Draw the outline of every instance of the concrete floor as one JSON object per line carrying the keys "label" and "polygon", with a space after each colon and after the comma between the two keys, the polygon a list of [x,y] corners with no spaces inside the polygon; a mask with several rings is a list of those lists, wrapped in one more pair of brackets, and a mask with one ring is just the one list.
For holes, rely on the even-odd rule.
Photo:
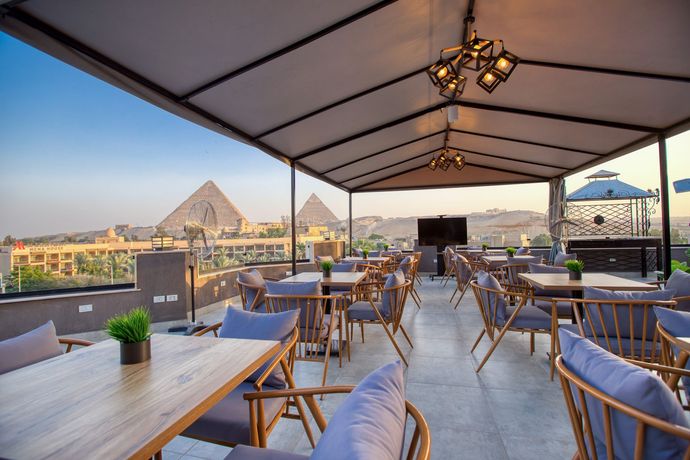
{"label": "concrete floor", "polygon": [[[489,345],[486,337],[473,355],[469,349],[483,326],[472,292],[468,291],[459,308],[454,311],[448,301],[453,290],[452,282],[443,288],[438,280],[432,282],[426,277],[419,290],[423,302],[421,311],[409,300],[403,322],[412,338],[415,348],[410,349],[401,334],[398,341],[410,364],[405,373],[407,396],[423,413],[429,424],[432,436],[432,459],[499,459],[570,458],[576,450],[559,382],[548,380],[548,336],[537,336],[537,352],[530,357],[528,336],[509,332],[479,375],[474,370]],[[352,346],[352,361],[339,368],[337,357],[331,357],[327,384],[355,384],[375,368],[399,358],[380,326],[365,327],[366,343],[362,345],[357,328]],[[164,460],[221,459],[229,452],[229,448],[179,437],[164,448]],[[309,455],[311,449],[299,421],[282,419],[269,437],[269,447]],[[297,362],[295,372],[298,386],[319,386],[323,364]],[[330,417],[343,397],[330,396],[321,403],[325,416]],[[223,309],[218,309],[201,316],[207,324],[223,318]],[[314,434],[318,437],[318,431],[312,422]]]}

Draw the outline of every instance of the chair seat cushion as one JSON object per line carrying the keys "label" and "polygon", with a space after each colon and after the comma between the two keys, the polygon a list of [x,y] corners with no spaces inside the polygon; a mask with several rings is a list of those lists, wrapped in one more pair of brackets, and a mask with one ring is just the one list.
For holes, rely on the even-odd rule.
{"label": "chair seat cushion", "polygon": [[[337,329],[339,321],[339,315],[334,315],[329,313],[325,317],[320,331],[318,335],[320,339],[327,339],[331,322],[334,322],[333,326],[334,330]],[[314,329],[308,329],[300,327],[300,341],[312,341],[312,337],[314,333]]]}
{"label": "chair seat cushion", "polygon": [[24,367],[62,354],[62,350],[57,336],[55,327],[52,320],[33,330],[19,336],[9,339],[0,342],[0,374]]}
{"label": "chair seat cushion", "polygon": [[[182,434],[233,443],[250,444],[249,402],[243,399],[243,393],[256,391],[252,383],[243,382],[224,398],[209,410],[184,431]],[[266,423],[269,424],[281,410],[287,398],[272,398],[264,400],[264,411]],[[269,391],[276,388],[263,385],[262,390]]]}
{"label": "chair seat cushion", "polygon": [[[572,317],[572,304],[569,302],[558,301],[557,304],[557,313],[559,317]],[[551,313],[552,305],[551,301],[543,299],[534,299],[534,305],[550,315]]]}
{"label": "chair seat cushion", "polygon": [[394,362],[377,369],[362,380],[337,409],[320,439],[310,458],[314,460],[399,460],[402,453],[406,419],[405,388],[402,365],[398,362]]}
{"label": "chair seat cushion", "polygon": [[225,458],[225,460],[309,460],[308,456],[264,448],[253,447],[242,445],[237,445]]}
{"label": "chair seat cushion", "polygon": [[[568,369],[590,385],[609,396],[652,416],[683,427],[690,428],[683,411],[675,396],[661,379],[647,370],[631,364],[599,347],[591,342],[560,327],[559,335],[564,362]],[[645,442],[643,458],[666,459],[683,458],[689,442],[648,426],[645,431]],[[617,458],[634,458],[636,423],[634,419],[616,410],[611,410],[611,419],[614,451]],[[592,431],[599,458],[606,458],[606,438],[601,404],[588,394],[586,401],[592,423]],[[580,405],[579,400],[576,396],[576,404]]]}
{"label": "chair seat cushion", "polygon": [[[551,318],[550,314],[545,312],[537,307],[527,304],[520,311],[517,317],[510,326],[514,328],[539,329],[551,329]],[[506,321],[512,315],[516,308],[513,306],[506,306]],[[498,325],[503,325],[503,323]]]}
{"label": "chair seat cushion", "polygon": [[[292,336],[299,314],[298,310],[270,314],[250,312],[228,306],[222,327],[219,331],[219,337],[224,338],[267,340],[276,340],[287,343]],[[267,385],[285,388],[285,377],[282,368],[279,364],[263,383]],[[252,382],[256,381],[270,364],[270,359],[246,380]]]}
{"label": "chair seat cushion", "polygon": [[[375,313],[369,301],[356,301],[349,306],[347,310],[349,319],[354,320],[375,321],[379,319]],[[382,302],[373,302],[385,320],[388,319],[382,310]]]}

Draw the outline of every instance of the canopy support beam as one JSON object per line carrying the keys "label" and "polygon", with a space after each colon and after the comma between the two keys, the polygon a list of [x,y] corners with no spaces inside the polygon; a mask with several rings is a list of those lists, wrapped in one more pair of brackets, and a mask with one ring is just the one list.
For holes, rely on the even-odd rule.
{"label": "canopy support beam", "polygon": [[291,259],[292,276],[297,275],[297,249],[296,226],[296,171],[293,163],[290,170],[291,172],[291,220],[290,218],[291,226],[291,249],[292,255]]}
{"label": "canopy support beam", "polygon": [[520,65],[534,66],[551,68],[592,73],[597,73],[627,77],[651,79],[656,80],[663,80],[684,83],[690,83],[690,77],[659,74],[624,70],[609,68],[602,68],[586,66],[535,60],[521,59]]}
{"label": "canopy support beam", "polygon": [[352,224],[353,220],[352,203],[352,192],[350,192],[349,194],[348,192],[349,202],[348,227],[349,245],[349,249],[348,253],[351,257],[353,253],[352,250],[353,239]]}
{"label": "canopy support beam", "polygon": [[671,274],[671,238],[670,215],[669,191],[666,140],[666,134],[658,134],[659,167],[660,177],[660,200],[662,219],[662,233],[664,278],[667,279]]}
{"label": "canopy support beam", "polygon": [[450,131],[455,133],[501,140],[535,146],[566,151],[594,156],[605,156],[605,153],[599,153],[591,151],[567,147],[530,141],[526,140],[494,135],[470,131],[451,128]]}
{"label": "canopy support beam", "polygon": [[420,154],[414,156],[383,167],[372,170],[366,172],[339,182],[343,184],[372,174],[410,162],[428,155],[439,150],[443,149],[443,145],[435,148]]}

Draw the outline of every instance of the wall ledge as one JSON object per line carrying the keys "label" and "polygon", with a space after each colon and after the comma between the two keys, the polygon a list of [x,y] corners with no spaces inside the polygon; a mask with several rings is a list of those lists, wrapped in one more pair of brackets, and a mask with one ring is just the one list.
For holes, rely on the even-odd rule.
{"label": "wall ledge", "polygon": [[78,297],[101,295],[117,294],[142,291],[138,288],[129,288],[125,289],[116,289],[100,291],[92,291],[76,292],[61,294],[40,295],[36,296],[8,298],[0,300],[0,305],[19,303],[32,302],[47,300],[60,299]]}

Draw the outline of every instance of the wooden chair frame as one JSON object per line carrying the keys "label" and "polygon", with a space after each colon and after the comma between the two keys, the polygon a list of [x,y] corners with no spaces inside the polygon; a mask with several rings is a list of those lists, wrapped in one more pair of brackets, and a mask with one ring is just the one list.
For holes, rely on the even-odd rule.
{"label": "wooden chair frame", "polygon": [[[342,326],[343,328],[342,306],[345,300],[342,295],[273,295],[265,294],[265,300],[268,313],[277,313],[297,309],[301,310],[298,326],[300,331],[307,331],[304,338],[300,332],[297,343],[295,359],[302,361],[317,362],[324,362],[322,385],[326,383],[332,344],[333,333],[335,329],[333,318],[337,318],[338,340],[340,345],[338,354],[339,362],[339,367],[342,367],[343,350],[340,349],[343,343]],[[329,302],[331,306],[331,321],[326,325],[326,307]],[[349,360],[350,355],[349,344],[349,335],[346,330],[345,345]],[[322,359],[319,355],[321,346],[325,346],[325,352]],[[328,327],[326,337],[321,336],[326,327]],[[306,318],[306,324],[301,324],[302,318]]]}
{"label": "wooden chair frame", "polygon": [[[364,344],[364,324],[380,324],[384,329],[389,339],[405,365],[408,366],[408,363],[395,339],[395,335],[400,328],[410,347],[414,348],[411,340],[401,321],[410,285],[412,281],[408,279],[402,285],[390,288],[385,288],[379,283],[360,283],[356,288],[352,298],[354,304],[354,300],[361,300],[369,302],[377,318],[376,320],[366,320],[350,319],[347,310],[345,310],[346,331],[348,332],[348,338],[354,335],[354,323],[359,323],[362,340]],[[391,297],[391,312],[389,318],[384,318],[378,308],[374,303],[374,299],[378,299],[382,298],[384,292],[388,292]],[[370,288],[376,285],[376,289]],[[388,329],[390,324],[392,331]]]}
{"label": "wooden chair frame", "polygon": [[[661,345],[661,349],[660,364],[678,369],[685,370],[690,354],[687,348],[688,344],[673,335],[662,327],[661,322],[657,322],[657,330],[659,334]],[[680,393],[680,376],[677,372],[668,375],[662,374],[661,376],[675,393],[678,400],[683,406],[685,410],[690,410],[690,401],[683,405]],[[686,371],[689,377],[690,371]],[[677,352],[673,349],[676,348]]]}
{"label": "wooden chair frame", "polygon": [[444,288],[447,284],[451,276],[456,275],[457,277],[457,273],[454,267],[454,256],[457,254],[451,248],[447,246],[443,252],[443,258],[445,269],[444,273],[442,277],[441,283]]}
{"label": "wooden chair frame", "polygon": [[86,347],[96,344],[93,342],[81,339],[73,338],[58,338],[58,342],[62,345],[66,345],[66,349],[65,353],[71,352],[74,346]]}
{"label": "wooden chair frame", "polygon": [[[237,278],[236,283],[240,296],[242,308],[248,311],[253,312],[262,302],[265,295],[266,289],[265,285],[263,286],[242,282]],[[252,290],[256,290],[257,294],[248,309],[246,308],[247,302],[247,291],[251,289]],[[271,281],[279,281],[278,279],[272,278],[264,278],[264,280]]]}
{"label": "wooden chair frame", "polygon": [[[456,283],[456,287],[449,301],[451,303],[457,293],[461,293],[453,309],[457,309],[461,301],[470,285],[470,283],[479,271],[488,271],[488,264],[484,262],[476,262],[466,258],[467,257],[462,256],[466,262],[463,261],[456,258],[453,262],[453,266],[455,271]],[[464,281],[460,275],[460,268],[458,264],[467,263],[469,267],[471,275],[467,281]]]}
{"label": "wooden chair frame", "polygon": [[[278,422],[280,418],[297,419],[301,420],[312,447],[316,447],[311,429],[306,421],[304,407],[297,397],[287,397],[285,402],[274,418],[267,423],[262,399],[255,408],[251,403],[249,409],[250,431],[250,445],[266,448],[268,437]],[[299,330],[296,326],[291,338],[274,357],[266,369],[253,384],[256,391],[261,393],[264,382],[278,365],[282,367],[289,389],[295,389],[295,383],[293,375],[296,345],[299,337]],[[219,322],[202,329],[193,336],[203,336],[211,331],[218,338],[218,331],[223,323]],[[184,434],[184,436],[218,444],[234,447],[237,443],[230,443],[220,440],[212,439],[200,436],[195,436]],[[298,413],[294,414],[290,412],[290,407],[295,407]]]}
{"label": "wooden chair frame", "polygon": [[[660,357],[657,353],[659,337],[657,326],[652,337],[647,337],[647,326],[649,317],[653,315],[653,305],[674,309],[676,305],[676,301],[640,300],[609,300],[587,299],[563,299],[555,298],[551,300],[555,306],[557,302],[571,302],[575,320],[581,337],[587,337],[584,326],[584,322],[579,304],[587,304],[582,309],[588,324],[598,327],[604,332],[601,336],[593,335],[593,342],[599,346],[625,359],[630,359],[645,362],[660,362]],[[638,338],[634,337],[634,317],[632,313],[635,308],[643,308],[642,336]],[[611,310],[614,323],[615,333],[613,337],[604,325],[604,308]],[[628,312],[627,324],[620,324],[619,317],[623,308]],[[641,356],[636,355],[634,339],[641,340]],[[630,339],[630,354],[625,352],[622,339]],[[612,346],[612,339],[618,347],[618,353],[614,353]],[[649,343],[651,350],[647,357],[647,349]],[[626,332],[631,332],[628,336],[621,335]],[[597,313],[594,319],[592,313]]]}
{"label": "wooden chair frame", "polygon": [[[560,355],[556,360],[556,366],[558,370],[565,399],[577,446],[577,452],[573,457],[581,460],[590,459],[598,460],[597,454],[592,447],[591,456],[586,445],[595,446],[592,428],[592,423],[585,396],[589,395],[602,404],[606,442],[607,458],[616,458],[613,445],[613,432],[611,410],[615,410],[637,420],[634,459],[639,460],[643,459],[646,426],[652,427],[678,437],[690,441],[690,429],[666,422],[636,409],[602,392],[584,381],[567,368]],[[682,370],[640,362],[630,361],[636,364],[652,369],[674,374]],[[572,390],[571,385],[575,387],[578,396],[579,408]],[[682,458],[690,460],[690,447]],[[689,371],[679,373],[689,375]]]}
{"label": "wooden chair frame", "polygon": [[[530,355],[535,352],[535,334],[550,334],[550,379],[553,380],[555,369],[554,359],[557,345],[556,334],[558,323],[556,304],[552,304],[550,329],[537,329],[512,327],[513,323],[530,297],[527,293],[513,292],[482,287],[475,281],[470,282],[484,323],[484,327],[477,338],[471,350],[472,354],[486,333],[492,344],[477,368],[475,372],[479,373],[497,347],[505,334],[510,331],[530,334]],[[510,298],[520,299],[514,311],[501,327],[497,322],[497,308],[498,299],[502,296],[507,306]],[[490,303],[485,307],[482,292],[487,292],[486,300]],[[493,311],[492,315],[486,314]],[[494,335],[498,330],[498,336]]]}
{"label": "wooden chair frame", "polygon": [[[327,426],[327,422],[315,399],[316,395],[349,393],[356,387],[348,385],[335,386],[268,391],[253,393],[245,393],[244,398],[250,402],[250,415],[255,403],[264,399],[281,397],[303,398],[320,432],[324,432]],[[406,458],[408,460],[426,460],[430,459],[431,436],[429,427],[423,415],[410,401],[405,400],[406,414],[415,421],[415,427]],[[303,425],[308,427],[308,422]]]}

